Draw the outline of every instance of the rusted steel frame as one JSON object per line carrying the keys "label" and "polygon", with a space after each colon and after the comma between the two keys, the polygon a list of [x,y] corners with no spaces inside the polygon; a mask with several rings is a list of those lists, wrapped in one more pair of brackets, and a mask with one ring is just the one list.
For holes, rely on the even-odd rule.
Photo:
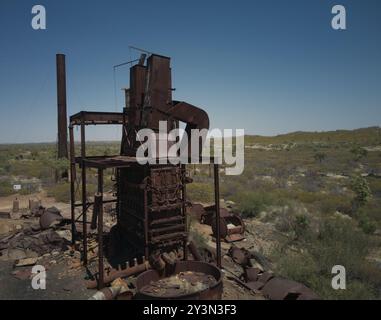
{"label": "rusted steel frame", "polygon": [[83,233],[83,262],[86,267],[87,264],[87,208],[86,185],[86,167],[84,159],[85,161],[86,154],[85,131],[85,125],[82,121],[81,126],[81,154],[82,160],[81,164],[82,182],[82,211]]}
{"label": "rusted steel frame", "polygon": [[99,272],[98,285],[98,289],[102,289],[104,286],[104,277],[103,244],[103,171],[102,169],[98,169],[98,194],[100,197],[100,203],[98,215],[98,268]]}
{"label": "rusted steel frame", "polygon": [[214,164],[214,184],[215,202],[216,222],[216,241],[217,261],[217,265],[220,269],[221,267],[221,247],[220,226],[220,206],[219,185],[219,166],[218,164]]}
{"label": "rusted steel frame", "polygon": [[72,245],[76,244],[75,243],[75,234],[76,230],[75,225],[75,187],[76,173],[75,152],[75,145],[74,138],[73,127],[71,124],[69,127],[70,150],[70,183],[71,205],[71,219]]}
{"label": "rusted steel frame", "polygon": [[[70,117],[70,123],[73,125],[81,125],[83,122],[85,125],[108,124],[124,124],[123,113],[119,112],[96,112],[86,111],[82,111],[75,114]],[[127,121],[128,123],[128,118]]]}
{"label": "rusted steel frame", "polygon": [[[78,217],[77,215],[75,222],[77,222],[83,217],[83,213],[82,211],[79,215]],[[86,210],[90,207],[89,203],[86,203]],[[81,206],[83,206],[82,202],[80,205]]]}
{"label": "rusted steel frame", "polygon": [[[186,206],[186,185],[185,181],[186,175],[186,166],[185,164],[181,164],[181,170],[182,190],[182,213],[184,217],[185,221],[185,231],[188,232]],[[188,254],[187,239],[184,239],[183,248],[183,258],[185,261],[188,260]]]}

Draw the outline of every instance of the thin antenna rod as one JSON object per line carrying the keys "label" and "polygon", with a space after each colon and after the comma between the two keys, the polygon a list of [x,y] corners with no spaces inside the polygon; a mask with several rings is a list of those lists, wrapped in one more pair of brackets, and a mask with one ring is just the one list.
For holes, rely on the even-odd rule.
{"label": "thin antenna rod", "polygon": [[140,60],[141,59],[137,59],[133,60],[126,62],[113,66],[114,70],[119,67],[122,66],[136,62]]}
{"label": "thin antenna rod", "polygon": [[153,52],[147,51],[147,50],[132,46],[129,46],[129,48],[142,52],[152,55],[150,54],[154,54]]}

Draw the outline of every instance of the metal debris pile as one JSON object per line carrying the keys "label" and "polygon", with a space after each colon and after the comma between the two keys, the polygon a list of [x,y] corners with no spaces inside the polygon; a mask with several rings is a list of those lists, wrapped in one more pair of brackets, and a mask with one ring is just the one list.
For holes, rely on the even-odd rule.
{"label": "metal debris pile", "polygon": [[266,298],[272,300],[317,300],[319,298],[312,290],[301,283],[275,276],[271,270],[269,265],[263,257],[257,253],[251,252],[244,248],[240,248],[233,246],[229,250],[228,254],[236,264],[241,266],[244,270],[239,279],[235,279],[239,284],[252,291],[255,293],[261,293]]}
{"label": "metal debris pile", "polygon": [[216,284],[216,279],[212,275],[208,275],[200,272],[187,271],[185,272],[181,272],[175,275],[155,281],[153,281],[148,285],[142,288],[141,292],[146,294],[150,294],[159,297],[169,297],[178,296],[186,294],[190,294],[203,291],[211,287]]}
{"label": "metal debris pile", "polygon": [[2,260],[14,260],[14,267],[22,267],[34,265],[38,262],[47,258],[53,258],[52,263],[56,262],[61,253],[71,251],[70,243],[71,234],[67,220],[63,218],[59,210],[55,207],[47,208],[38,205],[23,214],[23,220],[17,228],[1,238],[0,239],[0,256]]}

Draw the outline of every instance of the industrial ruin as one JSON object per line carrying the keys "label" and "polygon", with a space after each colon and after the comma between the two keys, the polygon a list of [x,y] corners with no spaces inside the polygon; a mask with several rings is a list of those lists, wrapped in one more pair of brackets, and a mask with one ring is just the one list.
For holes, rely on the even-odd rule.
{"label": "industrial ruin", "polygon": [[[165,272],[166,265],[171,265],[176,272],[185,271],[213,272],[218,275],[219,287],[222,291],[221,276],[216,268],[203,262],[188,262],[188,248],[196,250],[195,246],[189,245],[188,236],[188,205],[186,194],[186,185],[192,181],[187,175],[185,164],[160,164],[159,158],[168,157],[167,151],[159,155],[157,164],[140,165],[136,158],[137,147],[142,143],[136,135],[140,129],[149,128],[158,133],[160,121],[167,121],[169,130],[179,127],[179,122],[184,122],[186,126],[185,131],[190,133],[191,128],[209,129],[209,118],[204,110],[185,102],[172,100],[172,91],[170,58],[153,54],[146,59],[146,55],[142,54],[138,62],[130,70],[130,88],[125,89],[125,109],[120,113],[82,111],[70,117],[70,140],[72,231],[72,243],[76,241],[76,222],[82,222],[83,262],[87,266],[87,247],[88,211],[92,206],[91,229],[97,228],[98,240],[98,259],[97,288],[101,289],[122,274],[130,274],[153,267],[160,273]],[[100,125],[103,124],[121,125],[123,132],[120,155],[86,157],[85,127],[89,125]],[[108,257],[114,269],[106,273],[104,269],[103,238],[104,234],[103,227],[103,171],[111,167],[115,173],[115,198],[106,202],[115,202],[117,223],[110,231]],[[86,192],[87,173],[89,168],[97,169],[98,189],[93,201],[89,201]],[[215,195],[216,221],[219,221],[219,193],[218,164],[214,164]],[[77,178],[77,166],[81,171],[81,186],[82,202],[75,201],[75,182]],[[73,130],[76,125],[81,127],[80,155],[76,156]],[[220,225],[216,223],[216,239],[217,267],[221,267]],[[81,215],[75,216],[75,207],[81,207]],[[152,278],[151,273],[145,273],[140,277]],[[191,151],[190,140],[188,146]]]}
{"label": "industrial ruin", "polygon": [[[192,129],[209,130],[209,118],[206,111],[189,103],[172,99],[173,92],[170,57],[144,52],[139,59],[131,61],[129,87],[125,89],[125,105],[122,112],[102,112],[82,111],[70,116],[67,124],[65,55],[57,53],[56,60],[57,76],[58,158],[69,158],[70,172],[66,170],[56,172],[56,178],[70,182],[70,212],[65,216],[55,207],[46,208],[41,201],[29,199],[29,209],[21,209],[18,199],[14,200],[12,210],[6,218],[27,220],[29,224],[0,239],[0,255],[15,260],[13,276],[18,279],[29,279],[31,275],[30,266],[40,263],[47,265],[56,264],[58,258],[67,264],[61,275],[85,273],[84,286],[89,290],[96,290],[95,294],[90,291],[91,299],[215,299],[230,298],[244,294],[253,299],[319,299],[310,289],[299,283],[276,277],[271,270],[270,264],[256,252],[248,250],[245,241],[246,226],[240,214],[225,205],[220,207],[220,170],[218,161],[212,156],[207,159],[213,175],[214,204],[191,203],[187,198],[187,186],[193,182],[188,165],[193,158],[203,159],[202,144],[194,151],[190,134],[184,135],[181,142],[187,144],[189,158],[184,160],[177,154],[170,154],[169,149],[176,142],[169,142],[166,150],[160,149],[154,162],[139,164],[136,154],[143,142],[138,135],[140,129],[150,128],[155,134],[155,139],[160,140],[159,121],[166,121],[168,132],[184,123],[186,133],[190,133]],[[86,127],[97,125],[121,126],[122,130],[120,153],[115,155],[87,155]],[[204,230],[210,239],[208,247],[198,247],[190,235],[191,220]],[[104,179],[106,169],[112,172],[113,190],[105,192]],[[72,292],[78,290],[79,282],[74,281],[64,286],[66,291]],[[97,189],[95,193],[88,192],[88,183],[97,180]],[[80,140],[75,142],[74,128],[80,129]],[[69,148],[67,148],[67,125],[69,130]],[[162,160],[177,159],[177,164]]]}

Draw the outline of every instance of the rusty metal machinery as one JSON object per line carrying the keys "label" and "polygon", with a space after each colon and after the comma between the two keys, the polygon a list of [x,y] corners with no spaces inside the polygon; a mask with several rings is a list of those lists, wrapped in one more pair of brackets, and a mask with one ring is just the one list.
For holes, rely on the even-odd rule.
{"label": "rusty metal machinery", "polygon": [[[118,183],[119,224],[127,239],[136,249],[136,255],[150,256],[155,250],[170,251],[182,247],[185,255],[187,238],[186,213],[186,183],[190,181],[186,176],[185,166],[181,165],[161,164],[143,166],[136,164],[128,168],[120,169]],[[137,133],[140,129],[151,128],[159,141],[159,121],[167,121],[167,133],[171,130],[179,127],[179,120],[187,122],[186,132],[194,128],[209,129],[209,118],[203,110],[185,103],[172,101],[172,92],[170,58],[152,54],[147,60],[147,65],[144,65],[144,55],[140,60],[138,64],[131,68],[130,81],[130,88],[126,90],[126,107],[124,112],[128,121],[124,126],[121,150],[121,154],[127,156],[136,155],[137,149],[141,143],[137,137]],[[158,157],[168,157],[166,149],[162,155],[159,150]]]}
{"label": "rusty metal machinery", "polygon": [[[244,240],[245,225],[243,220],[238,214],[231,212],[224,208],[220,208],[219,229],[220,238],[224,240],[229,243]],[[216,212],[215,205],[208,206],[204,206],[201,204],[194,203],[189,209],[190,214],[192,214],[200,223],[210,225],[212,229],[214,237],[217,237],[217,233]]]}
{"label": "rusty metal machinery", "polygon": [[[138,63],[130,68],[130,88],[125,89],[126,104],[123,112],[80,112],[70,117],[69,135],[70,139],[72,233],[74,245],[77,233],[77,222],[82,222],[83,262],[87,265],[87,241],[88,229],[87,212],[93,206],[93,216],[91,220],[91,229],[97,227],[99,268],[98,288],[104,287],[103,246],[103,203],[112,202],[116,203],[117,223],[111,230],[106,253],[111,262],[115,256],[116,265],[123,261],[130,265],[131,260],[135,266],[139,263],[144,264],[154,254],[174,252],[179,253],[182,259],[187,260],[188,251],[187,246],[188,237],[186,184],[192,181],[187,177],[185,163],[174,164],[160,164],[160,159],[179,156],[167,154],[170,147],[170,142],[166,151],[159,150],[156,164],[139,165],[136,156],[137,150],[142,143],[139,139],[138,130],[148,128],[155,132],[157,140],[161,139],[159,132],[159,121],[167,121],[167,131],[179,128],[179,121],[186,124],[185,131],[189,140],[184,140],[179,143],[188,143],[188,156],[192,159],[201,157],[202,143],[197,151],[192,149],[190,135],[191,129],[209,129],[209,119],[206,111],[187,103],[172,100],[172,91],[170,57],[152,54],[147,58],[143,54]],[[85,126],[97,124],[114,124],[123,125],[120,155],[87,157],[86,150]],[[116,174],[116,199],[103,200],[103,170],[113,168]],[[93,201],[88,199],[86,187],[88,168],[95,168],[98,172],[98,191]],[[214,167],[215,205],[217,209],[216,221],[219,221],[219,172],[218,165],[211,157],[210,162]],[[79,125],[81,129],[80,156],[75,156],[73,128]],[[81,180],[82,198],[80,202],[75,200],[75,182],[77,178],[77,164],[81,169]],[[217,266],[221,267],[221,242],[216,240]],[[81,214],[77,217],[75,209],[81,209]],[[220,224],[216,225],[218,234]]]}

